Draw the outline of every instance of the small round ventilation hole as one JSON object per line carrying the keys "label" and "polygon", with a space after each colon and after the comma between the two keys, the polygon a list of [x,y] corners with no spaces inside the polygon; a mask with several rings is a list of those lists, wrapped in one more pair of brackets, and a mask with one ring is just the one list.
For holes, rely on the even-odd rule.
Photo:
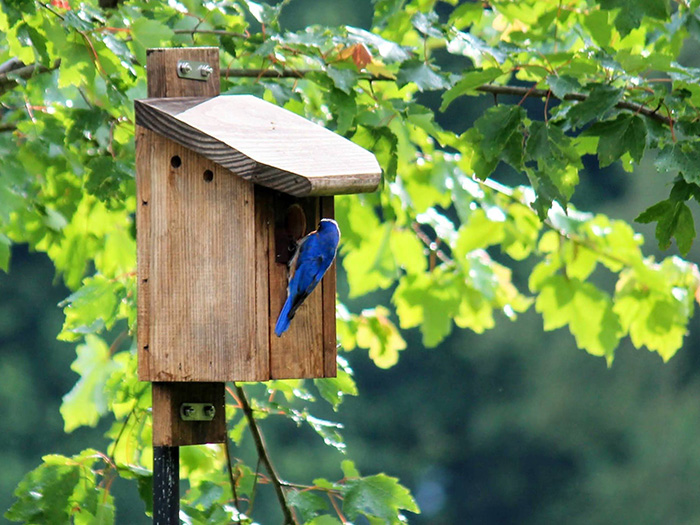
{"label": "small round ventilation hole", "polygon": [[213,179],[213,171],[208,169],[204,171],[203,175],[203,179],[207,182],[211,182]]}
{"label": "small round ventilation hole", "polygon": [[178,168],[180,167],[182,163],[181,158],[177,155],[176,155],[171,158],[171,166],[174,168]]}

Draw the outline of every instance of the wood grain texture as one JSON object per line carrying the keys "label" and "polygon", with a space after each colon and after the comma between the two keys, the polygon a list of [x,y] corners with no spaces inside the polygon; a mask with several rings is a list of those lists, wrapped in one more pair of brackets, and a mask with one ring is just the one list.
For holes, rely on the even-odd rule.
{"label": "wood grain texture", "polygon": [[136,126],[135,135],[136,139],[137,205],[136,212],[137,234],[137,323],[138,365],[139,379],[144,380],[152,376],[150,346],[150,317],[149,313],[150,301],[150,286],[149,282],[151,242],[150,234],[151,226],[150,216],[151,174],[150,163],[159,142],[164,140],[153,132],[142,127]]}
{"label": "wood grain texture", "polygon": [[[323,356],[324,364],[323,377],[336,377],[337,373],[337,348],[336,325],[336,271],[337,258],[325,275],[321,283],[322,289]],[[321,214],[322,218],[335,218],[334,211],[334,197],[321,197],[320,202]]]}
{"label": "wood grain texture", "polygon": [[[156,382],[152,384],[153,400],[153,446],[178,446],[211,443],[224,443],[226,439],[225,398],[225,384],[220,382],[206,383],[164,383]],[[183,421],[180,416],[180,408],[183,403],[210,403],[214,405],[216,411],[213,421]]]}
{"label": "wood grain texture", "polygon": [[[149,98],[182,97],[212,97],[220,94],[220,81],[219,50],[215,47],[198,47],[196,48],[156,48],[147,50],[147,92]],[[177,64],[179,60],[189,60],[208,63],[213,69],[212,74],[204,81],[187,79],[183,79],[177,76]]]}
{"label": "wood grain texture", "polygon": [[255,310],[255,350],[261,373],[260,380],[271,380],[270,367],[270,325],[271,321],[270,308],[270,284],[269,280],[270,266],[273,257],[270,245],[270,234],[274,225],[274,214],[273,210],[274,202],[272,190],[259,186],[255,186],[255,248],[254,257],[251,262],[255,267],[255,291],[256,297]]}
{"label": "wood grain texture", "polygon": [[[270,271],[269,275],[270,299],[270,322],[269,326],[270,350],[270,374],[273,379],[324,377],[323,326],[323,294],[319,287],[311,293],[299,308],[287,331],[278,338],[274,333],[274,327],[287,295],[288,274],[287,265],[275,261],[275,250],[270,250]],[[319,198],[309,198],[297,199],[278,192],[274,192],[274,220],[270,231],[271,239],[274,239],[274,228],[284,228],[288,208],[295,203],[302,207],[306,216],[306,233],[315,230],[320,219]]]}
{"label": "wood grain texture", "polygon": [[151,99],[136,101],[136,123],[157,132],[203,155],[247,180],[295,196],[313,196],[376,191],[381,179],[381,170],[373,154],[350,141],[296,114],[250,95],[231,95],[206,99]]}
{"label": "wood grain texture", "polygon": [[[255,250],[254,207],[254,185],[234,176],[207,159],[163,137],[155,136],[154,154],[143,170],[150,171],[150,201],[140,208],[147,208],[150,237],[146,243],[148,254],[147,310],[148,348],[142,342],[140,349],[144,362],[140,376],[144,381],[201,381],[254,380],[263,377],[266,366],[259,363],[258,354],[254,351],[256,283],[255,265],[250,263]],[[180,166],[173,167],[172,158],[179,158]]]}

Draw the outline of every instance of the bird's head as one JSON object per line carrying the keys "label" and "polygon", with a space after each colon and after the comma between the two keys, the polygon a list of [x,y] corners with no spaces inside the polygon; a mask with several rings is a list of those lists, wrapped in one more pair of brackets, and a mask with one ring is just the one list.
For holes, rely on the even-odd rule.
{"label": "bird's head", "polygon": [[320,222],[317,230],[320,234],[325,235],[334,234],[340,237],[340,231],[337,223],[334,219],[323,218]]}
{"label": "bird's head", "polygon": [[332,219],[327,218],[323,218],[322,220],[321,218],[319,225],[319,229],[329,228],[333,228],[338,229],[338,226],[336,221]]}

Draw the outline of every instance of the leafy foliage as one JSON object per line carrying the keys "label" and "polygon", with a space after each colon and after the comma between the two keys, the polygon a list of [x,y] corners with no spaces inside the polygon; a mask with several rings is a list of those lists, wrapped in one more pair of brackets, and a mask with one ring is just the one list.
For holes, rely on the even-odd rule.
{"label": "leafy foliage", "polygon": [[[351,298],[388,289],[393,310],[381,305],[355,314],[338,305],[338,335],[344,351],[364,348],[379,368],[394,366],[407,345],[399,329],[419,328],[425,346],[438,346],[456,326],[480,333],[527,310],[533,303],[547,330],[567,327],[579,347],[611,364],[622,337],[669,360],[682,345],[700,281],[698,267],[673,255],[658,261],[642,252],[643,240],[628,223],[573,207],[585,155],[595,155],[602,167],[618,162],[627,170],[655,151],[657,170],[675,177],[670,195],[638,215],[639,223],[656,222],[656,238],[663,249],[674,239],[681,254],[687,254],[696,235],[690,202],[699,198],[700,151],[697,139],[698,71],[678,63],[683,40],[698,36],[697,2],[679,3],[672,11],[667,0],[535,1],[449,4],[439,16],[434,0],[377,0],[372,30],[346,26],[286,31],[278,21],[286,2],[272,5],[242,0],[225,3],[156,4],[136,0],[106,11],[92,4],[0,2],[0,64],[19,59],[27,68],[0,72],[0,268],[9,269],[10,244],[24,242],[51,257],[58,277],[74,292],[62,303],[66,319],[59,338],[76,343],[78,382],[66,396],[61,410],[67,432],[112,414],[108,454],[86,451],[72,458],[51,455],[22,481],[7,517],[15,521],[114,522],[108,476],[133,479],[148,502],[151,460],[150,388],[136,381],[134,349],[122,347],[135,331],[134,148],[133,99],[146,97],[144,65],[148,47],[210,45],[220,46],[222,63],[254,71],[253,79],[221,78],[224,91],[252,93],[316,121],[373,151],[384,169],[384,184],[377,194],[337,198],[337,214],[343,235],[341,253]],[[419,512],[409,492],[385,473],[362,477],[348,460],[342,481],[315,480],[313,487],[287,486],[287,499],[301,522],[324,524],[365,516],[371,523],[399,523],[403,512]],[[239,461],[232,468],[233,487],[219,447],[194,447],[182,452],[183,475],[191,483],[181,509],[191,522],[224,523],[250,520],[260,472]],[[313,429],[327,445],[345,451],[340,424],[312,415],[316,393],[337,410],[345,396],[358,395],[351,368],[341,355],[337,380],[272,382],[252,400],[256,421],[277,415]],[[466,98],[489,92],[500,100],[459,132],[443,129],[420,95],[430,91],[441,97],[441,111],[452,111]],[[250,423],[234,398],[228,408],[231,440],[240,444]],[[514,276],[512,268],[525,259],[531,263],[527,290]],[[294,78],[271,79],[260,74],[270,69]],[[528,96],[544,100],[533,110],[523,104]],[[512,187],[498,182],[505,175],[521,177]]]}

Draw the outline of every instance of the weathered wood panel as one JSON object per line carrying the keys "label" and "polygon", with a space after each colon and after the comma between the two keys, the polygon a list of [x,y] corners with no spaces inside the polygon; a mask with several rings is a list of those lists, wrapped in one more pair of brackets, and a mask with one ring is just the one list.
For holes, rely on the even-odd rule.
{"label": "weathered wood panel", "polygon": [[[153,446],[178,446],[211,443],[224,443],[226,439],[225,396],[224,383],[217,382],[213,383],[153,383]],[[215,407],[215,415],[213,421],[183,421],[180,416],[180,406],[185,403],[212,403]]]}
{"label": "weathered wood panel", "polygon": [[234,176],[212,162],[163,137],[153,137],[156,153],[144,168],[150,172],[150,202],[140,207],[149,209],[150,240],[141,244],[148,252],[148,319],[148,340],[141,343],[142,358],[149,362],[142,370],[141,379],[154,381],[224,381],[232,378],[249,379],[261,377],[266,366],[260,364],[254,351],[256,278],[253,260],[255,248],[254,227],[254,186]]}
{"label": "weathered wood panel", "polygon": [[[323,325],[323,295],[321,286],[317,287],[299,308],[287,331],[279,339],[274,333],[274,325],[286,299],[287,292],[288,274],[286,263],[276,261],[275,254],[281,247],[271,250],[269,276],[270,286],[270,323],[269,327],[270,349],[270,375],[275,379],[313,377],[324,377]],[[284,229],[288,209],[294,204],[300,204],[306,217],[306,228],[304,234],[316,229],[320,219],[319,198],[297,199],[278,192],[274,192],[274,220],[271,226],[271,239],[275,239],[275,229]]]}

